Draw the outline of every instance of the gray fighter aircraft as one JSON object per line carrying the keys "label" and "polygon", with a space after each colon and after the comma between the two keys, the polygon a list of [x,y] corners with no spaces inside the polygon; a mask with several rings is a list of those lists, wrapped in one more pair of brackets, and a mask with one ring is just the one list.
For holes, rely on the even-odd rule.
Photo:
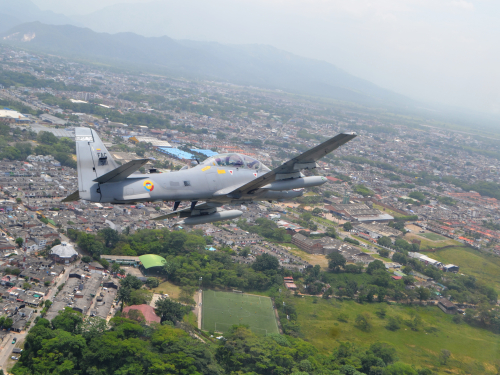
{"label": "gray fighter aircraft", "polygon": [[[290,160],[275,169],[271,170],[254,158],[245,155],[234,153],[220,154],[209,158],[192,168],[184,168],[176,172],[143,174],[136,172],[150,160],[138,158],[120,166],[115,162],[94,130],[82,127],[75,129],[78,179],[78,190],[63,200],[64,203],[81,199],[94,202],[118,204],[133,204],[139,202],[166,201],[175,201],[173,212],[154,218],[160,220],[178,216],[184,219],[177,224],[193,225],[237,218],[243,213],[238,210],[217,211],[223,204],[240,204],[255,201],[283,200],[301,196],[304,188],[322,185],[328,180],[324,177],[318,176],[305,177],[299,170],[317,168],[316,161],[355,137],[357,133],[342,133]],[[191,202],[188,208],[177,210],[181,201]]]}

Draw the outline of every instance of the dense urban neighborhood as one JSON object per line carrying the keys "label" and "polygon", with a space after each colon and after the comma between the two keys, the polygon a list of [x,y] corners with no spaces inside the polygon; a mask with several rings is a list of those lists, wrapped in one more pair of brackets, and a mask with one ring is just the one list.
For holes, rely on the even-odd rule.
{"label": "dense urban neighborhood", "polygon": [[[371,303],[433,307],[440,314],[450,314],[454,323],[500,335],[500,313],[498,307],[500,256],[500,154],[496,140],[459,129],[340,103],[226,83],[157,76],[99,66],[0,46],[0,310],[1,369],[12,368],[29,329],[42,319],[54,322],[77,311],[84,321],[98,317],[111,324],[117,315],[151,324],[169,322],[188,333],[194,343],[208,342],[228,332],[204,327],[203,289],[254,293],[272,298],[271,309],[277,332],[299,338],[307,328],[298,316],[302,301],[311,298],[318,308],[344,300],[361,305]],[[327,177],[327,184],[304,191],[304,195],[291,201],[237,204],[243,215],[236,220],[185,227],[177,225],[178,219],[152,220],[173,210],[174,202],[155,202],[121,206],[81,201],[63,203],[62,199],[78,190],[75,148],[75,126],[95,129],[118,164],[145,157],[150,159],[142,173],[176,173],[220,152],[251,155],[272,169],[300,153],[343,131],[355,131],[360,136],[321,160],[317,168],[306,173]],[[181,308],[190,307],[174,319],[162,314],[162,306],[175,299]],[[362,332],[370,332],[370,319],[364,311],[350,318]],[[437,334],[415,317],[407,324],[408,330]],[[384,321],[385,331],[398,331],[405,323],[394,315]],[[294,363],[296,374],[311,373]],[[327,320],[348,324],[340,315]]]}

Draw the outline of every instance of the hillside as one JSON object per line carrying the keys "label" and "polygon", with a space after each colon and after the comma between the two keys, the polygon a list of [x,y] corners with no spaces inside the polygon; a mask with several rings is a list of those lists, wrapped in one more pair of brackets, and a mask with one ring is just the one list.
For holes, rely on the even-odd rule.
{"label": "hillside", "polygon": [[79,25],[79,23],[74,21],[66,16],[49,11],[42,11],[34,4],[29,0],[0,0],[0,33],[8,30],[17,25],[27,22],[39,21],[48,24],[55,24],[59,25],[66,24],[72,24]]}
{"label": "hillside", "polygon": [[[55,53],[68,56],[118,63],[150,71],[179,75],[189,78],[202,78],[215,79],[243,85],[250,85],[272,89],[280,89],[294,93],[320,96],[367,105],[388,106],[404,106],[413,104],[410,100],[402,96],[381,88],[367,81],[355,77],[328,63],[297,56],[270,46],[260,45],[224,45],[217,43],[185,41],[176,41],[166,36],[158,37],[145,37],[131,33],[120,33],[116,34],[96,33],[89,29],[66,25],[47,25],[37,22],[19,25],[0,35],[2,42],[33,50]],[[30,38],[23,37],[30,34]]]}

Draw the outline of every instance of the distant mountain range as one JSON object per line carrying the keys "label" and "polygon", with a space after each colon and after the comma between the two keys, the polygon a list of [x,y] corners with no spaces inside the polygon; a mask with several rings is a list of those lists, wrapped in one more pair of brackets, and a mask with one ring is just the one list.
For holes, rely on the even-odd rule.
{"label": "distant mountain range", "polygon": [[59,54],[78,58],[98,60],[151,71],[191,78],[214,79],[238,84],[255,86],[272,89],[280,89],[290,92],[331,98],[368,105],[406,106],[412,103],[410,99],[377,86],[365,80],[355,77],[328,63],[302,57],[265,45],[225,45],[210,42],[176,41],[168,37],[145,37],[131,33],[121,33],[115,34],[97,33],[89,29],[68,25],[48,25],[36,22],[18,25],[0,34],[0,41],[28,49]]}
{"label": "distant mountain range", "polygon": [[0,0],[0,33],[4,32],[17,25],[28,22],[39,21],[48,24],[53,24],[57,25],[70,24],[80,26],[81,24],[64,15],[55,13],[51,11],[42,11],[34,4],[29,0]]}

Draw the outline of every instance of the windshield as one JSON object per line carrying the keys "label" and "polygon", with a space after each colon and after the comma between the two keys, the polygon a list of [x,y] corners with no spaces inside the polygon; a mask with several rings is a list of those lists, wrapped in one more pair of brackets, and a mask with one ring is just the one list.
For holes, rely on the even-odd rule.
{"label": "windshield", "polygon": [[200,165],[227,166],[238,168],[243,168],[255,170],[263,170],[268,171],[269,169],[263,164],[258,160],[246,155],[233,153],[229,153],[225,154],[221,154],[208,158]]}

